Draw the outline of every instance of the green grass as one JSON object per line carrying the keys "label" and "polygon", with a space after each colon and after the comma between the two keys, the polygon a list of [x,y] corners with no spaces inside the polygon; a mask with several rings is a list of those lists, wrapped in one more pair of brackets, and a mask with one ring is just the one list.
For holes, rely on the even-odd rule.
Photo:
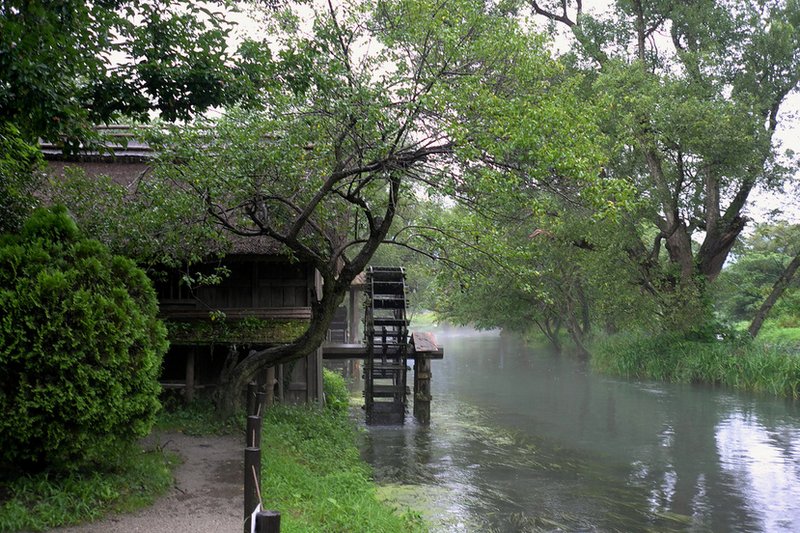
{"label": "green grass", "polygon": [[650,379],[679,382],[719,384],[742,390],[800,399],[800,354],[795,343],[786,344],[767,339],[747,340],[742,338],[731,340],[700,341],[687,339],[679,334],[664,334],[653,336],[642,334],[620,334],[604,340],[597,344],[592,351],[592,364],[599,371],[632,378]]}
{"label": "green grass", "polygon": [[132,445],[129,449],[122,451],[107,471],[75,473],[59,477],[47,474],[27,475],[14,480],[0,482],[0,532],[29,531],[42,531],[55,527],[96,520],[111,512],[130,512],[152,504],[156,497],[164,493],[172,484],[172,468],[177,462],[175,458],[158,451],[146,452]]}
{"label": "green grass", "polygon": [[396,509],[389,503],[380,501],[368,467],[360,458],[357,446],[357,434],[346,414],[329,409],[279,406],[268,411],[263,427],[262,488],[265,508],[281,511],[282,517],[281,524],[283,533],[302,532],[366,532],[375,533],[426,531],[425,527],[419,515],[407,510]]}
{"label": "green grass", "polygon": [[769,323],[767,323],[758,336],[758,340],[768,343],[773,344],[792,345],[800,349],[800,327],[782,327]]}

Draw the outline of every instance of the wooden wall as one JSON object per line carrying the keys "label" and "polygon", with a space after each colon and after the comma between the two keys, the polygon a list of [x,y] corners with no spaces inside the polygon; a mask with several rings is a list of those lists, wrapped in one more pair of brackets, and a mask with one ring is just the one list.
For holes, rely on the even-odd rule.
{"label": "wooden wall", "polygon": [[[194,307],[218,309],[309,307],[312,296],[311,290],[314,285],[314,270],[307,264],[291,264],[272,259],[255,256],[229,256],[224,263],[229,272],[218,285],[200,286],[192,291],[180,280],[187,272],[173,271],[162,274],[162,278],[155,283],[163,311],[168,312],[171,307],[189,308]],[[199,272],[205,275],[213,274],[217,264],[207,264],[189,269],[189,276]]]}
{"label": "wooden wall", "polygon": [[[291,264],[284,260],[265,256],[232,255],[225,258],[224,265],[230,272],[219,284],[199,287],[191,291],[180,279],[186,272],[175,271],[164,273],[156,283],[162,314],[167,318],[181,316],[180,312],[195,312],[207,317],[206,311],[216,310],[227,311],[229,318],[247,316],[247,309],[259,310],[281,308],[309,308],[314,294],[320,294],[321,278],[309,264]],[[282,366],[277,369],[276,376],[279,381],[278,397],[287,403],[298,404],[319,402],[322,398],[322,351],[320,349],[307,357]],[[201,380],[209,377],[209,368],[219,364],[203,354],[208,354],[208,347],[197,346],[194,374]],[[251,348],[266,347],[262,340],[254,343],[242,342],[239,346],[244,354]],[[217,264],[207,264],[194,268],[190,273],[199,271],[207,275],[213,273]],[[179,359],[185,361],[186,355],[175,352]],[[224,348],[218,344],[215,351],[224,352]],[[174,365],[177,373],[181,367]]]}

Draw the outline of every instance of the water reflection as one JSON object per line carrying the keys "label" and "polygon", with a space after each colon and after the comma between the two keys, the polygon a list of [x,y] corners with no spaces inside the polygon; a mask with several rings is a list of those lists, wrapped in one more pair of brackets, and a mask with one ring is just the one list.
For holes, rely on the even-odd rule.
{"label": "water reflection", "polygon": [[756,518],[761,529],[773,531],[800,531],[800,516],[797,511],[796,502],[798,487],[800,456],[797,447],[800,430],[795,426],[779,426],[770,428],[761,423],[758,416],[752,413],[734,412],[720,423],[716,430],[716,439],[722,468],[745,493],[747,506],[751,514]]}
{"label": "water reflection", "polygon": [[415,485],[416,500],[438,531],[645,531],[800,531],[800,507],[795,496],[800,490],[800,416],[795,405],[778,400],[752,398],[703,387],[628,382],[594,375],[580,361],[526,348],[519,342],[494,335],[444,334],[437,335],[446,348],[447,359],[434,363],[432,417],[430,429],[409,422],[405,427],[369,427],[364,452],[381,483]]}

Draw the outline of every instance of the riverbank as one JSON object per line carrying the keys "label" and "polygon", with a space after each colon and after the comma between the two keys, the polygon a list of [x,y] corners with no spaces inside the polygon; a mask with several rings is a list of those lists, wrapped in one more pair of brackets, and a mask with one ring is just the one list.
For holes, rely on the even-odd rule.
{"label": "riverbank", "polygon": [[682,383],[703,383],[727,386],[738,390],[775,395],[781,397],[800,398],[800,351],[798,347],[798,331],[774,331],[762,338],[751,339],[741,335],[730,338],[706,340],[693,340],[679,334],[650,335],[642,333],[618,334],[595,343],[592,350],[591,365],[599,372],[630,378],[659,380]]}
{"label": "riverbank", "polygon": [[361,458],[358,446],[358,432],[349,417],[349,395],[343,378],[337,374],[326,370],[324,374],[327,407],[323,409],[299,406],[276,406],[265,413],[262,441],[262,494],[265,508],[279,510],[282,514],[281,524],[283,533],[300,532],[362,531],[366,532],[427,531],[419,515],[379,498],[376,484],[372,481],[371,469]]}
{"label": "riverbank", "polygon": [[344,415],[312,408],[279,406],[268,411],[264,420],[262,471],[262,494],[265,508],[278,510],[282,513],[281,532],[323,532],[340,531],[367,532],[426,531],[421,518],[411,511],[399,509],[378,499],[377,487],[371,478],[370,468],[362,461],[356,443],[357,435],[351,421]]}

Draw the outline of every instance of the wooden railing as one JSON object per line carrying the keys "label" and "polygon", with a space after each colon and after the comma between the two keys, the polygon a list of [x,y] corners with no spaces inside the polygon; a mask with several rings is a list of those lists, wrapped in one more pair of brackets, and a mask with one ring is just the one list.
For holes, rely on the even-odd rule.
{"label": "wooden railing", "polygon": [[[219,311],[225,314],[226,319],[237,320],[251,317],[261,319],[288,320],[310,320],[312,316],[311,307],[271,307],[269,308],[225,308],[213,310]],[[211,311],[207,310],[180,308],[162,308],[160,314],[164,318],[176,320],[202,320],[209,319]]]}

